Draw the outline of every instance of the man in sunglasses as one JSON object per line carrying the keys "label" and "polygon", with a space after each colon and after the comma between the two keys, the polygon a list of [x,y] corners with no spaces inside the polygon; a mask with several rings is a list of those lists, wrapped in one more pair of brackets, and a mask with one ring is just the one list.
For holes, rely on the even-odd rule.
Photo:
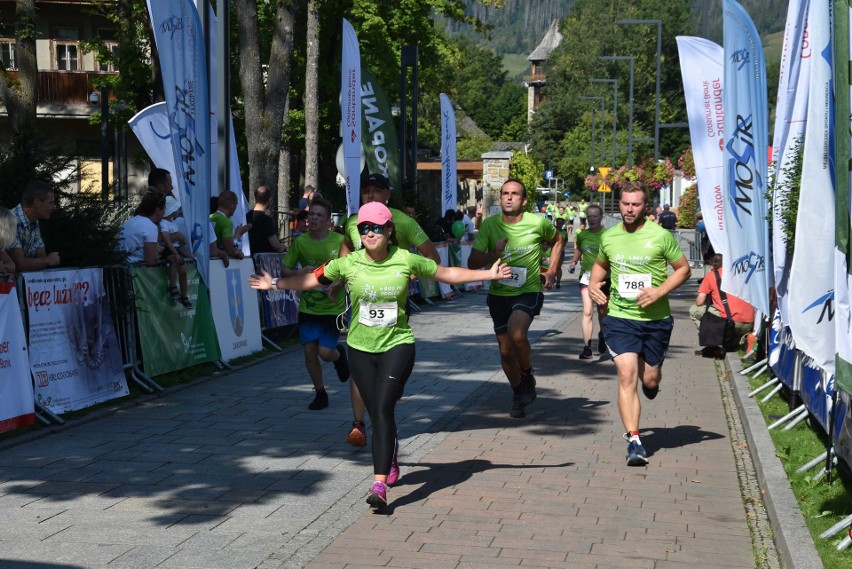
{"label": "man in sunglasses", "polygon": [[[468,264],[468,268],[478,268],[489,265],[500,259],[510,266],[512,274],[510,278],[491,283],[487,300],[501,356],[501,364],[514,393],[509,414],[514,418],[524,418],[524,408],[535,400],[536,396],[528,332],[534,317],[540,314],[543,303],[543,289],[551,289],[561,265],[564,244],[562,235],[545,217],[523,212],[527,202],[526,189],[521,181],[510,179],[503,183],[500,194],[501,215],[488,217],[482,223],[476,236]],[[543,273],[544,283],[539,278],[541,263],[541,249],[543,241],[551,246],[548,269]]]}
{"label": "man in sunglasses", "polygon": [[[395,229],[395,237],[400,249],[409,250],[413,245],[424,256],[440,264],[440,257],[433,244],[416,221],[398,209],[389,208]],[[366,434],[365,427],[366,407],[354,381],[350,385],[354,422],[347,440],[352,446],[361,447],[366,446]],[[361,199],[362,205],[373,202],[381,203],[387,206],[391,193],[388,180],[383,174],[373,173],[363,180],[361,186]],[[345,225],[345,235],[340,251],[340,258],[355,250],[361,248],[361,241],[357,225],[357,215],[351,215]]]}

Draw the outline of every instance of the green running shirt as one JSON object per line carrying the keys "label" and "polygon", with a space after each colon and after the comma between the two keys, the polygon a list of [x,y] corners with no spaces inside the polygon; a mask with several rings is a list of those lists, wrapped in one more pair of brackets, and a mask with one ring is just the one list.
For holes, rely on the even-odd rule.
{"label": "green running shirt", "polygon": [[543,290],[539,275],[541,267],[542,241],[552,241],[558,231],[545,217],[526,212],[518,223],[510,224],[504,222],[501,215],[488,217],[482,223],[473,245],[474,250],[485,252],[496,251],[496,240],[507,239],[506,247],[501,258],[508,266],[526,271],[526,278],[513,269],[513,276],[518,276],[511,281],[518,286],[504,284],[510,280],[491,281],[488,293],[497,296],[515,296],[529,292],[539,292]]}
{"label": "green running shirt", "polygon": [[361,249],[341,258],[329,262],[324,269],[325,276],[333,280],[346,279],[352,305],[352,313],[347,340],[348,347],[371,353],[382,353],[398,345],[415,343],[405,310],[411,275],[433,278],[437,270],[437,264],[430,259],[414,254],[395,246],[391,246],[388,257],[377,263],[368,257],[365,250]]}
{"label": "green running shirt", "polygon": [[[314,240],[309,233],[300,234],[292,243],[281,263],[291,269],[295,269],[299,263],[303,267],[317,267],[337,257],[344,237],[338,233],[330,231],[324,240]],[[299,312],[317,315],[337,315],[343,313],[345,309],[345,295],[342,290],[338,293],[336,302],[329,299],[323,290],[305,290],[300,294]]]}
{"label": "green running shirt", "polygon": [[653,304],[645,308],[639,307],[634,298],[622,296],[621,291],[627,287],[630,275],[650,275],[651,286],[656,287],[665,281],[668,276],[667,264],[675,262],[683,257],[683,253],[671,232],[654,223],[646,221],[642,227],[633,233],[625,231],[622,223],[612,227],[603,234],[597,259],[609,264],[612,282],[608,308],[608,315],[632,320],[649,321],[664,319],[671,315],[667,295],[661,298]]}

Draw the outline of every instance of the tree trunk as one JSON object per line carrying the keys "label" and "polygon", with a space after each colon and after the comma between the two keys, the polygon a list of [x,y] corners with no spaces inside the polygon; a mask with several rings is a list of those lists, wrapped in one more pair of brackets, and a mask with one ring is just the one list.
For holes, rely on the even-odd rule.
{"label": "tree trunk", "polygon": [[6,107],[12,132],[16,134],[28,133],[34,129],[36,121],[36,110],[38,74],[36,54],[36,13],[34,0],[17,0],[15,21],[16,49],[18,68],[17,82],[12,82],[4,69],[0,71],[0,97]]}
{"label": "tree trunk", "polygon": [[[277,183],[279,190],[276,205],[276,222],[284,226],[278,228],[278,234],[284,236],[285,242],[289,244],[289,239],[291,235],[290,220],[290,204],[289,193],[291,178],[290,155],[289,143],[281,146],[278,159],[278,178]],[[285,122],[289,114],[290,98],[288,94],[285,106]]]}
{"label": "tree trunk", "polygon": [[236,16],[239,33],[240,65],[239,74],[244,100],[249,166],[249,187],[251,192],[260,185],[268,186],[274,194],[287,188],[277,188],[279,159],[282,136],[282,126],[285,120],[285,104],[289,86],[293,45],[294,23],[297,7],[296,0],[282,0],[278,3],[275,26],[265,80],[260,58],[257,1],[253,0],[236,0]]}
{"label": "tree trunk", "polygon": [[307,9],[306,70],[304,105],[305,111],[305,185],[311,185],[318,189],[318,127],[318,69],[320,45],[320,30],[319,11],[322,0],[309,0]]}

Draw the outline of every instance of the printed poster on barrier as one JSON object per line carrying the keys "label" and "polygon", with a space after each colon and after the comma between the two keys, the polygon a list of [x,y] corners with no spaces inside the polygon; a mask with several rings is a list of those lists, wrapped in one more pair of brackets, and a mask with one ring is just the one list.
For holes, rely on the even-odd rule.
{"label": "printed poster on barrier", "polygon": [[35,423],[34,404],[34,396],[29,367],[25,337],[17,295],[14,283],[0,283],[0,371],[0,432],[5,432]]}
{"label": "printed poster on barrier", "polygon": [[212,304],[217,308],[212,312],[222,358],[227,361],[262,350],[259,315],[256,291],[249,286],[248,278],[254,271],[252,259],[231,260],[227,268],[219,261],[210,262],[210,295]]}
{"label": "printed poster on barrier", "polygon": [[193,305],[192,309],[186,309],[168,295],[168,267],[131,267],[136,306],[139,336],[143,358],[144,370],[147,375],[154,376],[217,360],[220,356],[206,288],[200,278],[195,264],[186,264],[188,284],[188,295]]}
{"label": "printed poster on barrier", "polygon": [[[262,328],[267,329],[281,327],[298,323],[298,308],[300,297],[299,291],[281,290],[260,291],[259,296],[261,300],[263,321]],[[281,267],[281,255],[277,253],[254,254],[254,259],[257,274],[261,274],[264,270],[273,276],[280,275]]]}
{"label": "printed poster on barrier", "polygon": [[100,268],[24,273],[29,331],[29,353],[30,365],[35,383],[35,396],[39,404],[56,413],[71,411],[129,394],[129,392],[103,281],[103,273]]}

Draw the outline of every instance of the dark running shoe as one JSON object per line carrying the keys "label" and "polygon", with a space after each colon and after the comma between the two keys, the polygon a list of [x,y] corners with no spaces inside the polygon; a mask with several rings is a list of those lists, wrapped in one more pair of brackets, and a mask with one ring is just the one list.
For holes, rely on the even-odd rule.
{"label": "dark running shoe", "polygon": [[338,378],[342,382],[346,382],[350,376],[350,370],[348,362],[348,356],[346,350],[342,345],[338,345],[336,348],[340,355],[339,359],[333,362]]}
{"label": "dark running shoe", "polygon": [[327,392],[324,390],[316,393],[314,400],[308,406],[309,410],[320,410],[325,408],[329,406],[329,398]]}
{"label": "dark running shoe", "polygon": [[589,345],[585,345],[579,357],[579,359],[584,360],[588,360],[593,358],[594,356],[591,348],[589,343]]}
{"label": "dark running shoe", "polygon": [[524,406],[531,404],[537,397],[536,388],[535,390],[536,382],[534,375],[530,372],[526,376],[522,376],[519,386],[519,391],[521,399],[521,404]]}
{"label": "dark running shoe", "polygon": [[522,402],[522,396],[519,392],[513,393],[512,404],[509,413],[510,417],[515,418],[524,418],[526,414],[524,410],[524,406],[525,406]]}
{"label": "dark running shoe", "polygon": [[607,350],[605,339],[603,332],[601,331],[598,336],[598,341],[597,350],[599,354],[604,354]]}
{"label": "dark running shoe", "polygon": [[644,446],[637,442],[629,440],[627,450],[627,466],[644,466],[648,464],[647,454]]}
{"label": "dark running shoe", "polygon": [[642,390],[647,399],[652,400],[658,395],[659,389],[659,384],[655,387],[651,389],[646,387],[644,383],[642,383]]}
{"label": "dark running shoe", "polygon": [[347,441],[351,446],[360,448],[361,447],[365,447],[367,443],[366,434],[366,428],[364,422],[357,421],[353,423],[352,429],[347,437]]}
{"label": "dark running shoe", "polygon": [[368,494],[366,501],[372,509],[379,509],[385,507],[387,504],[387,487],[382,481],[375,481],[372,486]]}

